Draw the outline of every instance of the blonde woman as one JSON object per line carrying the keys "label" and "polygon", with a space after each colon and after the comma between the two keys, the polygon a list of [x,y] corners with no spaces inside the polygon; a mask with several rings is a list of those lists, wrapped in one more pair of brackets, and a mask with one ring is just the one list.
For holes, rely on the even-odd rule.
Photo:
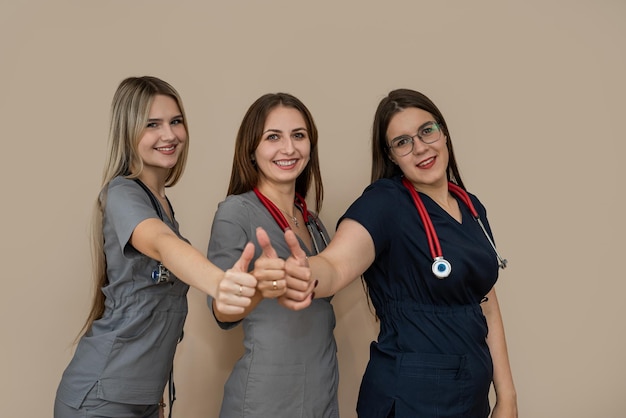
{"label": "blonde woman", "polygon": [[175,185],[183,174],[189,147],[186,118],[180,96],[171,85],[155,77],[130,77],[121,82],[114,96],[111,111],[108,160],[105,166],[102,187],[95,207],[93,236],[96,286],[93,304],[74,355],[61,380],[56,396],[54,418],[85,417],[158,417],[162,412],[162,394],[171,373],[176,346],[182,333],[187,311],[186,295],[190,285],[214,297],[220,309],[231,314],[241,313],[250,304],[257,280],[246,272],[254,250],[252,244],[247,245],[241,256],[227,272],[219,269],[182,237],[171,205],[165,193],[166,188]]}

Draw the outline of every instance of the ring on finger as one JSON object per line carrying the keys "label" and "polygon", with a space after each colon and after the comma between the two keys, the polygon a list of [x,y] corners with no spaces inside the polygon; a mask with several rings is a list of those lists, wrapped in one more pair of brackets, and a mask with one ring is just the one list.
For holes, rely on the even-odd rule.
{"label": "ring on finger", "polygon": [[277,290],[277,282],[275,279],[272,283],[272,288],[273,290]]}
{"label": "ring on finger", "polygon": [[243,288],[243,287],[240,283],[239,288],[238,296],[242,296]]}

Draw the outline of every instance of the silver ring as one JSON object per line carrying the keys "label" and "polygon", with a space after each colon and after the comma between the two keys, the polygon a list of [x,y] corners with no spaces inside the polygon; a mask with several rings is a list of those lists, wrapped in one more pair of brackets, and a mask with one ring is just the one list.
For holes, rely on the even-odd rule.
{"label": "silver ring", "polygon": [[240,283],[239,288],[238,296],[242,296],[243,288],[243,287]]}
{"label": "silver ring", "polygon": [[273,290],[277,290],[277,282],[275,279],[272,283],[272,286]]}

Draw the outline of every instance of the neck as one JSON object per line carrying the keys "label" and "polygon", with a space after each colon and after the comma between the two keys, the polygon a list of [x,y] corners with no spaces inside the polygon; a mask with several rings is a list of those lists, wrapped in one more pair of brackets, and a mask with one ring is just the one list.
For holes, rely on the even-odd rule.
{"label": "neck", "polygon": [[260,183],[256,186],[260,192],[270,200],[282,211],[290,217],[294,218],[295,210],[294,202],[295,196],[295,182],[294,184],[282,187],[278,187],[274,185],[269,185],[264,183]]}
{"label": "neck", "polygon": [[165,179],[160,176],[147,172],[144,170],[139,177],[140,180],[159,198],[165,198]]}
{"label": "neck", "polygon": [[443,208],[447,210],[454,204],[455,200],[448,190],[448,184],[447,180],[442,184],[430,185],[426,185],[422,184],[416,185],[413,183],[415,190],[426,195]]}

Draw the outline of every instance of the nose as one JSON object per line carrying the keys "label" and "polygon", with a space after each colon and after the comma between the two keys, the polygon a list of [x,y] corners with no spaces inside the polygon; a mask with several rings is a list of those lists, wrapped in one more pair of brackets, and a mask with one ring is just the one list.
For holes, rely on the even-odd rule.
{"label": "nose", "polygon": [[414,137],[413,140],[413,146],[412,153],[416,155],[418,155],[424,152],[428,149],[428,145],[424,144],[418,137]]}
{"label": "nose", "polygon": [[295,148],[293,139],[288,137],[283,141],[283,151],[287,154],[292,154],[295,152]]}
{"label": "nose", "polygon": [[162,130],[161,134],[161,138],[165,141],[171,141],[175,139],[176,135],[173,130],[171,125],[169,124],[164,124]]}

